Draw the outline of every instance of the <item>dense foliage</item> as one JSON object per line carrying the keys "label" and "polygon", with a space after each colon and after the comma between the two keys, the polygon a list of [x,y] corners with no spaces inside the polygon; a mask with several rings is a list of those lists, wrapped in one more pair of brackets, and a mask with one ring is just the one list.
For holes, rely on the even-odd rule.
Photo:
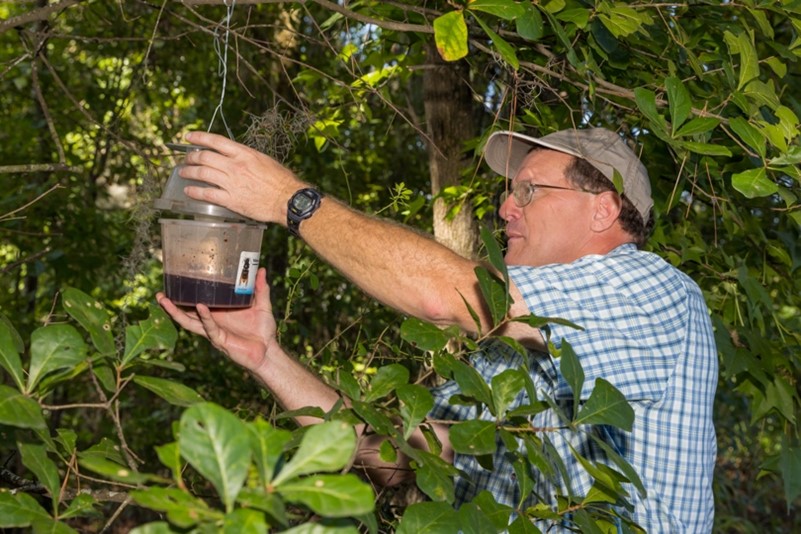
{"label": "dense foliage", "polygon": [[[801,447],[798,428],[801,327],[801,186],[799,129],[801,73],[801,7],[794,1],[696,2],[684,4],[569,1],[294,2],[199,0],[167,1],[37,0],[0,3],[0,272],[4,281],[0,295],[0,447],[3,487],[22,491],[0,493],[0,527],[31,526],[36,530],[127,528],[160,518],[152,532],[178,528],[278,529],[317,520],[331,531],[395,529],[420,533],[424,522],[471,525],[485,533],[503,523],[510,513],[485,498],[455,514],[447,505],[450,467],[418,452],[418,488],[432,500],[403,509],[347,472],[352,436],[338,421],[366,420],[401,447],[428,404],[421,382],[435,374],[472,384],[470,373],[444,345],[468,354],[475,341],[400,317],[369,299],[279,228],[268,230],[263,248],[284,344],[355,401],[354,409],[326,415],[325,428],[299,432],[256,384],[198,339],[176,332],[152,301],[161,284],[157,218],[150,206],[176,159],[165,146],[193,128],[227,133],[285,161],[303,177],[359,208],[431,231],[435,201],[445,200],[452,216],[469,209],[481,222],[487,260],[499,264],[489,235],[497,229],[493,201],[499,182],[481,163],[478,150],[489,129],[512,128],[540,134],[575,125],[606,126],[636,141],[653,180],[657,226],[648,246],[694,278],[704,291],[715,327],[722,368],[716,410],[719,441],[716,524],[721,531],[797,530],[793,506],[801,492]],[[440,103],[423,79],[443,58],[468,90],[472,130],[465,133],[458,179],[444,186],[431,182],[431,154],[448,151],[427,120]],[[625,501],[624,487],[637,492],[636,475],[620,464],[614,473],[588,465],[603,491],[580,503],[565,499],[581,529],[603,528],[606,503]],[[506,395],[525,386],[523,377],[511,374],[487,389],[466,389],[471,401],[491,406],[499,422],[526,414],[504,414]],[[479,273],[499,320],[503,320],[502,282]],[[313,432],[341,433],[338,449],[315,449]],[[486,453],[480,422],[470,422],[468,442]],[[594,421],[591,412],[565,414],[566,427]],[[342,489],[353,498],[333,505],[341,495],[313,491],[315,484]],[[531,441],[521,459],[536,464],[539,444]],[[610,424],[627,425],[625,402],[618,413]],[[580,368],[571,379],[575,388],[582,382]],[[533,518],[553,512],[528,510]]]}

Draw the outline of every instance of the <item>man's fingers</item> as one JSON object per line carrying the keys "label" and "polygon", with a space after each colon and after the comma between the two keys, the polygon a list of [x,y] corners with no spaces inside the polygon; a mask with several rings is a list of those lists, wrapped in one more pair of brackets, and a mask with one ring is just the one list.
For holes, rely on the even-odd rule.
{"label": "man's fingers", "polygon": [[241,150],[242,145],[223,136],[216,134],[200,131],[195,131],[187,134],[185,138],[190,143],[210,148],[224,155],[231,156]]}
{"label": "man's fingers", "polygon": [[161,293],[157,294],[157,300],[159,304],[180,326],[193,333],[205,336],[205,328],[195,312],[187,312],[177,307],[171,300]]}

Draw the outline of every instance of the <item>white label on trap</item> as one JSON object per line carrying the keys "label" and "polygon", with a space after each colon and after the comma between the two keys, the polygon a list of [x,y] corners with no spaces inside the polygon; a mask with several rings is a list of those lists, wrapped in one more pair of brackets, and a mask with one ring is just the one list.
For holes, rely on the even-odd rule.
{"label": "white label on trap", "polygon": [[259,263],[259,252],[241,251],[235,286],[235,294],[254,294],[256,275]]}

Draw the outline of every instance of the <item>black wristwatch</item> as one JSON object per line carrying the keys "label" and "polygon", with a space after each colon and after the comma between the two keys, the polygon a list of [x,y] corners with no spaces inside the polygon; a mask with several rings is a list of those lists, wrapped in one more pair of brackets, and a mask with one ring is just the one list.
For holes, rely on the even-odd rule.
{"label": "black wristwatch", "polygon": [[303,188],[294,193],[288,202],[287,207],[287,226],[291,234],[299,237],[299,227],[301,222],[311,217],[320,206],[323,195],[315,189],[311,188]]}

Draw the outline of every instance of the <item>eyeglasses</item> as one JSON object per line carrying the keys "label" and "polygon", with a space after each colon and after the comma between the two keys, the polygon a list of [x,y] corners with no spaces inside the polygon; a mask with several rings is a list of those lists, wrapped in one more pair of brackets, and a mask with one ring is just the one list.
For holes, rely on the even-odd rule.
{"label": "eyeglasses", "polygon": [[551,189],[572,191],[596,194],[598,193],[581,189],[532,183],[528,181],[513,182],[508,190],[502,192],[499,197],[500,205],[504,203],[510,194],[513,196],[514,202],[517,207],[522,208],[528,205],[531,201],[537,189]]}

